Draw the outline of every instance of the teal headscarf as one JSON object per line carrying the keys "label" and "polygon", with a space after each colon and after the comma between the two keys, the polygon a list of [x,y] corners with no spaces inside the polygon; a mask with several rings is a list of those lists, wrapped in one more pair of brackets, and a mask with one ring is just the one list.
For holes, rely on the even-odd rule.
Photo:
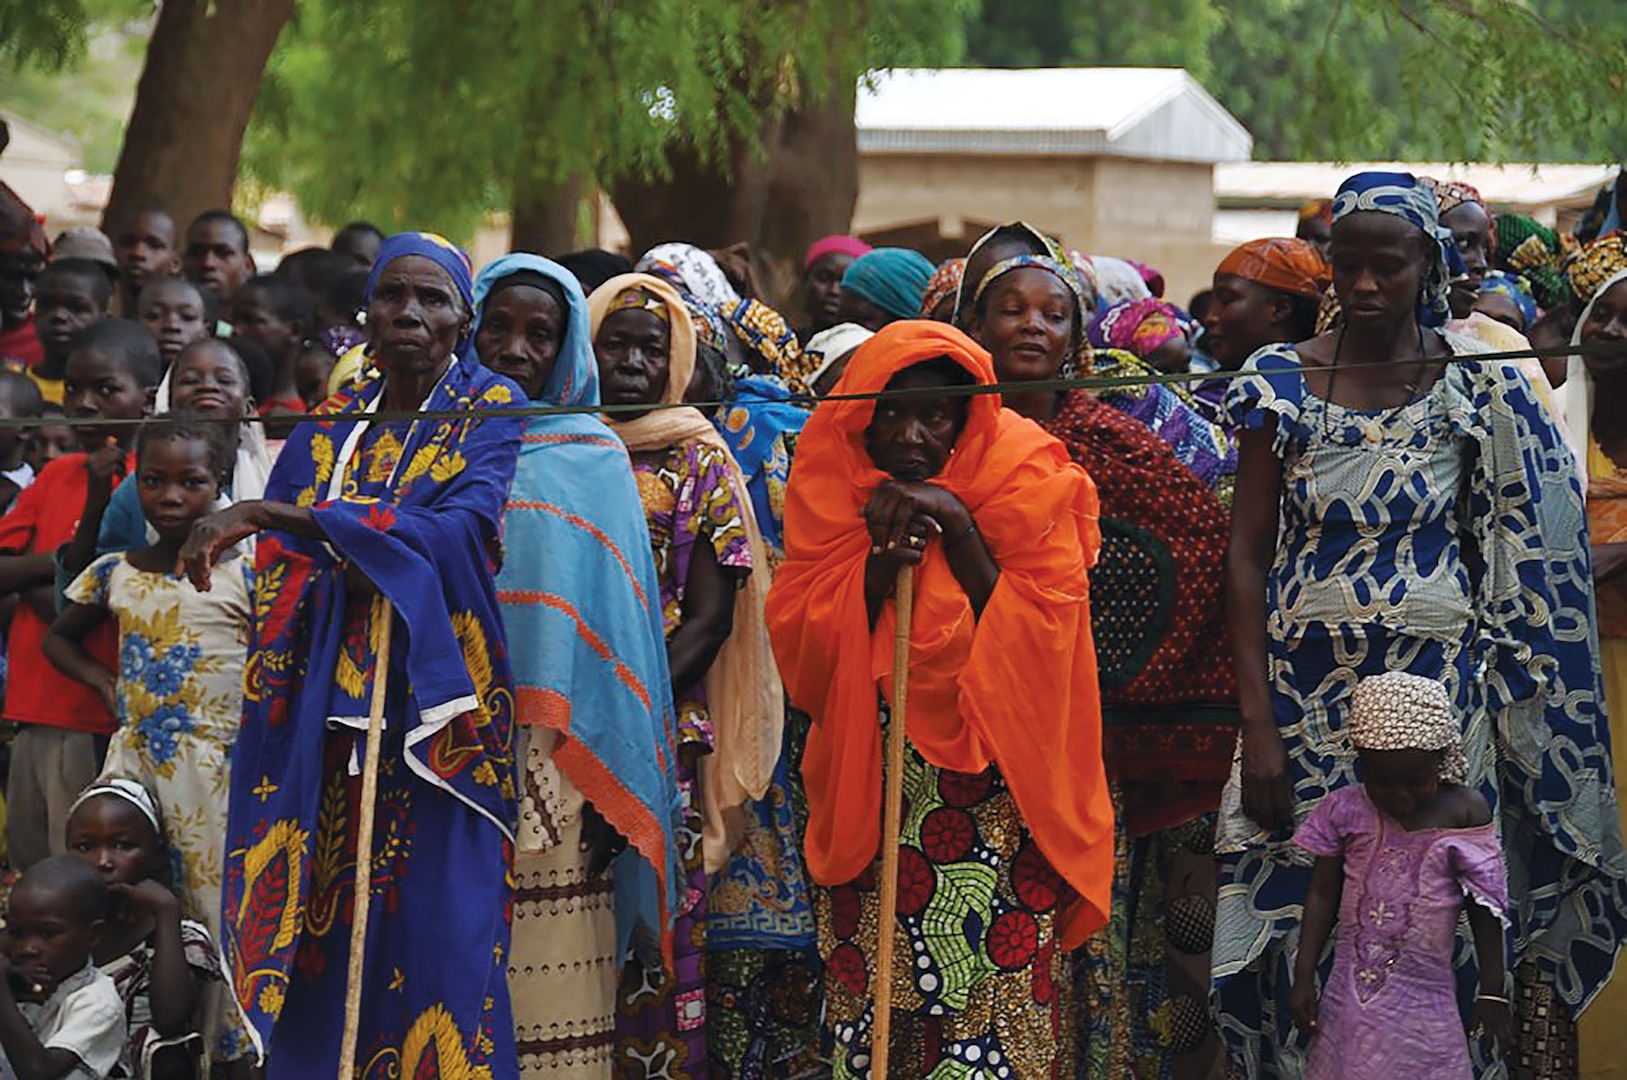
{"label": "teal headscarf", "polygon": [[928,259],[915,250],[900,248],[878,248],[853,261],[842,277],[841,288],[851,291],[899,319],[915,319],[918,315],[922,300],[936,268]]}

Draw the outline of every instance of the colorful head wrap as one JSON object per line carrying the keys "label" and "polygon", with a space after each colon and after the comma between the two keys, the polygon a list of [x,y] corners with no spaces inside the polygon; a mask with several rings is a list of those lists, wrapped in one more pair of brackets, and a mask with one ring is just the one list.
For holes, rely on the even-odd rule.
{"label": "colorful head wrap", "polygon": [[1393,671],[1360,680],[1353,694],[1349,730],[1352,743],[1357,749],[1376,751],[1420,750],[1444,752],[1439,777],[1444,783],[1465,784],[1468,767],[1461,743],[1461,725],[1445,687],[1438,681],[1399,671]]}
{"label": "colorful head wrap", "polygon": [[857,259],[873,250],[873,246],[854,236],[838,234],[831,234],[816,241],[808,248],[805,258],[805,271],[813,266],[816,261],[828,254],[844,254]]}
{"label": "colorful head wrap", "polygon": [[50,243],[38,217],[32,208],[8,185],[0,182],[0,254],[31,254],[42,260],[50,258],[52,251]]}
{"label": "colorful head wrap", "polygon": [[[655,298],[664,308],[664,319],[669,325],[669,381],[662,403],[681,402],[695,369],[697,332],[689,307],[674,287],[655,275],[635,273],[612,278],[588,297],[592,332],[595,336],[604,320],[617,309],[629,292],[644,292]],[[649,416],[639,420],[613,425],[621,429],[648,421]],[[631,306],[654,311],[643,306],[641,301]],[[661,416],[666,414],[654,413],[650,416]]]}
{"label": "colorful head wrap", "polygon": [[661,298],[644,286],[633,285],[623,289],[611,298],[607,306],[607,311],[635,310],[648,311],[664,323],[670,321],[667,305]]}
{"label": "colorful head wrap", "polygon": [[370,303],[378,281],[384,270],[391,262],[403,257],[417,256],[429,259],[446,271],[467,308],[472,312],[472,266],[469,256],[460,248],[444,237],[429,232],[403,232],[389,237],[382,242],[378,256],[368,277],[365,292],[366,301]]}
{"label": "colorful head wrap", "polygon": [[1461,181],[1450,180],[1444,181],[1429,177],[1419,177],[1420,181],[1429,185],[1435,195],[1439,212],[1441,216],[1466,203],[1479,205],[1489,218],[1493,217],[1489,207],[1480,193],[1474,186]]}
{"label": "colorful head wrap", "polygon": [[1450,317],[1449,292],[1450,282],[1462,265],[1451,231],[1440,226],[1438,203],[1428,183],[1406,173],[1372,171],[1353,175],[1342,183],[1335,198],[1333,213],[1335,223],[1355,212],[1380,212],[1401,218],[1422,231],[1433,241],[1434,253],[1424,273],[1417,315],[1420,324],[1430,328],[1443,326]]}
{"label": "colorful head wrap", "polygon": [[1333,200],[1327,199],[1318,199],[1303,203],[1298,213],[1298,221],[1302,223],[1318,220],[1331,225],[1333,218]]}
{"label": "colorful head wrap", "polygon": [[1540,306],[1545,309],[1558,307],[1571,301],[1572,293],[1562,268],[1565,257],[1573,254],[1581,247],[1571,234],[1560,234],[1523,215],[1503,214],[1496,218],[1498,262],[1501,268],[1518,274],[1530,283],[1532,292]]}
{"label": "colorful head wrap", "polygon": [[164,836],[159,810],[152,796],[145,786],[134,780],[122,778],[110,778],[96,781],[81,792],[70,805],[69,817],[91,799],[105,796],[120,799],[135,807],[149,822],[161,841]]}
{"label": "colorful head wrap", "polygon": [[1627,267],[1627,235],[1618,232],[1599,238],[1581,248],[1565,266],[1565,272],[1575,297],[1584,302],[1591,302],[1597,295],[1604,283]]}
{"label": "colorful head wrap", "polygon": [[1320,298],[1332,280],[1330,270],[1319,250],[1307,241],[1287,238],[1267,238],[1248,242],[1232,250],[1217,267],[1215,274],[1234,276],[1290,295],[1312,298]]}
{"label": "colorful head wrap", "polygon": [[952,258],[941,263],[932,277],[923,296],[919,317],[923,319],[931,319],[935,310],[945,301],[957,296],[961,287],[966,263],[966,258]]}
{"label": "colorful head wrap", "polygon": [[1091,317],[1100,306],[1100,286],[1096,269],[1093,261],[1090,256],[1076,249],[1068,249],[1066,253],[1067,261],[1073,268],[1084,304],[1087,318]]}
{"label": "colorful head wrap", "polygon": [[1186,313],[1165,301],[1150,297],[1108,308],[1092,320],[1089,329],[1090,343],[1100,348],[1122,349],[1144,359],[1170,340],[1187,337],[1191,321]]}
{"label": "colorful head wrap", "polygon": [[687,243],[665,243],[650,249],[637,263],[636,270],[662,278],[683,291],[691,294],[705,303],[720,308],[731,302],[738,302],[741,298],[714,257],[705,251]]}
{"label": "colorful head wrap", "polygon": [[1138,272],[1153,297],[1160,298],[1164,297],[1166,286],[1164,276],[1157,268],[1138,260],[1125,260]]}
{"label": "colorful head wrap", "polygon": [[918,252],[903,248],[877,248],[855,260],[844,273],[841,283],[843,289],[851,291],[899,319],[914,319],[920,310],[923,295],[935,271],[933,264]]}
{"label": "colorful head wrap", "polygon": [[1071,263],[1057,260],[1049,256],[1022,254],[998,262],[987,271],[977,285],[973,295],[974,307],[996,280],[1014,271],[1027,268],[1043,270],[1060,280],[1074,297],[1075,303],[1073,319],[1073,342],[1076,347],[1082,343],[1086,311],[1077,275]]}
{"label": "colorful head wrap", "polygon": [[814,358],[814,364],[807,376],[808,383],[814,383],[839,359],[856,349],[875,334],[867,328],[853,323],[840,323],[812,336],[804,348],[804,356]]}
{"label": "colorful head wrap", "polygon": [[1495,270],[1486,273],[1479,291],[1504,296],[1513,302],[1519,311],[1523,322],[1522,330],[1528,329],[1539,317],[1538,305],[1528,282],[1523,277]]}
{"label": "colorful head wrap", "polygon": [[808,393],[807,379],[813,363],[807,359],[795,333],[779,312],[757,300],[745,300],[723,307],[721,314],[736,339],[763,361],[760,366],[754,365],[753,372],[777,375],[793,394]]}
{"label": "colorful head wrap", "polygon": [[1097,311],[1133,301],[1151,298],[1152,294],[1139,270],[1127,260],[1107,255],[1091,255],[1090,260],[1095,272],[1098,296]]}
{"label": "colorful head wrap", "polygon": [[[1025,221],[1018,220],[1000,225],[988,231],[976,241],[968,252],[966,259],[968,264],[975,260],[984,247],[996,239],[1003,233],[1016,233],[1031,241],[1034,249],[1029,254],[1047,254],[1060,262],[1069,262],[1069,255],[1058,241]],[[971,296],[965,291],[964,268],[962,274],[962,287],[957,291],[955,309],[957,324],[965,315],[971,304]],[[975,287],[977,282],[970,283]]]}
{"label": "colorful head wrap", "polygon": [[[502,257],[485,267],[476,278],[473,291],[474,323],[471,334],[477,333],[489,298],[506,285],[518,279],[537,278],[552,285],[544,291],[558,292],[564,316],[563,334],[553,370],[539,398],[540,402],[556,405],[599,405],[598,369],[593,351],[587,300],[575,276],[562,265],[537,255],[514,253]],[[657,314],[664,322],[668,316],[662,304]]]}

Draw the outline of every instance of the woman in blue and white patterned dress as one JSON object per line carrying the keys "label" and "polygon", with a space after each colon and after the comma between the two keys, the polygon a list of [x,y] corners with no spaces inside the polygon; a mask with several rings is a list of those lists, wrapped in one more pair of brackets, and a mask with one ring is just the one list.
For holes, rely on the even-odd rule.
{"label": "woman in blue and white patterned dress", "polygon": [[[1295,1032],[1286,1003],[1311,859],[1289,843],[1292,831],[1328,793],[1358,781],[1343,730],[1357,680],[1387,670],[1404,670],[1444,682],[1456,700],[1473,782],[1496,807],[1511,867],[1514,961],[1521,1020],[1549,1046],[1606,981],[1627,926],[1627,871],[1613,797],[1609,743],[1599,688],[1585,520],[1571,456],[1529,384],[1512,364],[1456,359],[1479,345],[1445,331],[1452,235],[1440,228],[1433,194],[1408,174],[1362,173],[1344,182],[1335,203],[1333,271],[1343,322],[1316,339],[1260,349],[1227,395],[1227,422],[1243,431],[1227,589],[1243,716],[1238,763],[1225,795],[1217,839],[1221,870],[1213,961],[1215,999],[1230,1055],[1245,1077],[1301,1076],[1308,1033]],[[1477,987],[1471,963],[1460,962],[1461,1004],[1469,1017]],[[1517,1052],[1535,1053],[1532,1037]]]}

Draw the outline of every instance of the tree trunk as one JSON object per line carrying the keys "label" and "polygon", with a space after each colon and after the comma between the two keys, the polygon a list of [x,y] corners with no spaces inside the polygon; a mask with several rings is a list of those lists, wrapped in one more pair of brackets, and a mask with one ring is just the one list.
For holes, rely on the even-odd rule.
{"label": "tree trunk", "polygon": [[164,0],[159,9],[102,225],[110,232],[128,212],[150,205],[168,210],[180,230],[202,210],[230,207],[243,137],[267,61],[280,33],[295,11],[295,0]]}
{"label": "tree trunk", "polygon": [[516,185],[512,210],[511,250],[556,256],[579,249],[579,222],[584,186],[580,177],[572,176],[560,185],[529,185],[523,181]]}
{"label": "tree trunk", "polygon": [[845,93],[832,93],[808,107],[764,124],[761,151],[737,143],[725,168],[704,165],[685,148],[668,156],[672,175],[666,180],[617,182],[611,189],[616,208],[629,232],[633,256],[664,241],[682,240],[704,248],[721,248],[743,241],[751,244],[755,274],[768,302],[783,307],[799,279],[805,247],[820,236],[848,229],[858,193],[858,158],[852,87]]}

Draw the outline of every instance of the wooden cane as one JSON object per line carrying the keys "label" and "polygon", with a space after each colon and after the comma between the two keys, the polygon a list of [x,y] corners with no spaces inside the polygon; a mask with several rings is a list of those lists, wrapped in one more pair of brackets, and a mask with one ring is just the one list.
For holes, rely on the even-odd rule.
{"label": "wooden cane", "polygon": [[363,768],[357,833],[353,915],[341,1052],[337,1075],[340,1080],[354,1080],[358,1041],[367,929],[369,921],[373,838],[379,769],[382,749],[393,610],[391,600],[381,597],[375,609],[379,622],[375,631],[375,666],[370,701],[365,758]]}
{"label": "wooden cane", "polygon": [[871,1051],[871,1080],[887,1080],[892,979],[898,895],[899,851],[901,828],[910,642],[913,611],[914,567],[906,566],[900,570],[896,588],[896,624],[894,650],[894,687],[892,711],[886,746],[886,768],[884,786],[884,827]]}

